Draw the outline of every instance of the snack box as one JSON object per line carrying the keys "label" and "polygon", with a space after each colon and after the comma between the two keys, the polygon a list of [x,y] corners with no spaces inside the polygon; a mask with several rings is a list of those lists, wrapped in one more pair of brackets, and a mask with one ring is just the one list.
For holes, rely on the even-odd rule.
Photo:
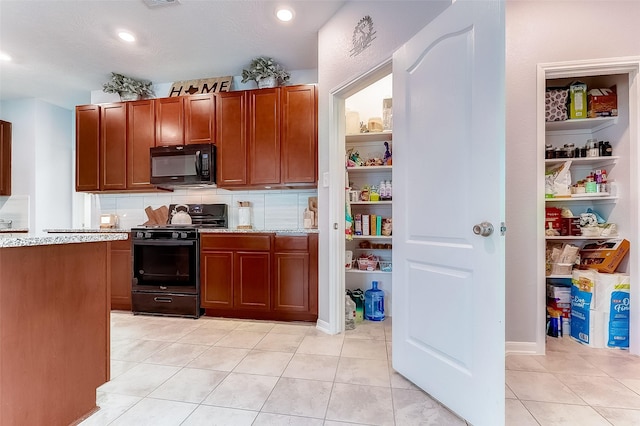
{"label": "snack box", "polygon": [[566,88],[547,88],[545,95],[545,121],[549,122],[554,121],[562,121],[567,120],[568,116],[567,106],[569,94],[569,90]]}
{"label": "snack box", "polygon": [[582,119],[587,118],[587,85],[583,83],[579,82],[575,82],[570,85],[569,90],[570,103],[569,114],[569,119]]}
{"label": "snack box", "polygon": [[618,116],[617,101],[616,87],[615,85],[608,89],[593,89],[589,90],[587,98],[588,98],[588,117],[593,118],[605,116]]}
{"label": "snack box", "polygon": [[545,230],[550,228],[548,223],[552,223],[551,228],[560,231],[562,227],[561,209],[556,207],[545,207]]}
{"label": "snack box", "polygon": [[591,243],[585,245],[580,252],[580,269],[594,269],[600,272],[613,273],[629,251],[630,245],[629,241],[625,239],[616,239],[603,242]]}

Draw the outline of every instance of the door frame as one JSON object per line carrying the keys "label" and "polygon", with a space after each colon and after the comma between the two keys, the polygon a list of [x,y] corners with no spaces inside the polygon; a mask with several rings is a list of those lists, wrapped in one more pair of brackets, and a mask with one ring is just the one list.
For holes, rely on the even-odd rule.
{"label": "door frame", "polygon": [[[640,165],[640,132],[640,109],[637,105],[640,101],[640,57],[622,57],[620,58],[610,58],[537,64],[537,92],[536,101],[537,121],[536,125],[537,147],[537,176],[544,176],[545,166],[544,158],[545,142],[545,79],[621,74],[629,77],[629,118],[630,158],[631,164]],[[546,280],[544,268],[537,268],[537,301],[535,354],[545,355],[546,349],[545,342],[546,336],[546,290],[543,284]],[[538,202],[536,226],[537,244],[536,265],[545,265],[544,211],[544,180],[538,179],[536,193]],[[640,251],[636,249],[629,252],[629,270],[631,286],[631,312],[640,312],[640,283],[636,282],[640,274]],[[632,244],[640,242],[640,203],[638,199],[635,204],[630,203],[630,231],[628,235]],[[637,167],[630,167],[629,185],[628,194],[637,194],[640,189],[640,174]],[[630,339],[629,353],[640,355],[640,341]],[[632,314],[630,326],[632,330],[640,328],[640,317]]]}
{"label": "door frame", "polygon": [[324,330],[333,335],[344,331],[344,314],[345,274],[344,264],[345,242],[345,165],[344,161],[345,149],[346,120],[345,115],[345,99],[384,77],[392,73],[392,58],[389,57],[368,71],[349,80],[329,91],[329,101],[329,194],[328,198],[330,222],[332,228],[329,234],[329,253],[335,253],[329,256],[329,330]]}

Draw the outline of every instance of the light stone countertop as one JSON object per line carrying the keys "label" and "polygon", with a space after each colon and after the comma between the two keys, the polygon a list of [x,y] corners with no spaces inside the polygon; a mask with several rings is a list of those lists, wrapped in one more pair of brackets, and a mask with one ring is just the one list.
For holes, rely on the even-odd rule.
{"label": "light stone countertop", "polygon": [[[265,233],[288,234],[309,234],[318,233],[318,228],[300,229],[238,229],[232,228],[228,229],[220,228],[199,228],[198,230],[200,234],[211,233]],[[131,231],[128,229],[107,229],[77,228],[79,229],[46,229],[42,232],[55,233],[127,233]]]}
{"label": "light stone countertop", "polygon": [[38,233],[4,233],[0,234],[0,248],[35,246],[63,244],[78,243],[85,243],[109,241],[124,240],[128,239],[128,233],[117,233],[113,232],[107,233],[90,233],[86,232],[80,233],[62,233],[54,235],[44,232]]}

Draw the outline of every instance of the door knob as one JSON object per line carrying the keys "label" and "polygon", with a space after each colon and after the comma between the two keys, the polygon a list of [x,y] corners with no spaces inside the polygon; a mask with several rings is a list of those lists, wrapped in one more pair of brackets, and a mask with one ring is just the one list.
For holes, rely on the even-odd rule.
{"label": "door knob", "polygon": [[486,222],[486,221],[479,224],[474,225],[473,230],[474,234],[486,237],[490,236],[493,232],[494,230],[493,225],[489,222]]}

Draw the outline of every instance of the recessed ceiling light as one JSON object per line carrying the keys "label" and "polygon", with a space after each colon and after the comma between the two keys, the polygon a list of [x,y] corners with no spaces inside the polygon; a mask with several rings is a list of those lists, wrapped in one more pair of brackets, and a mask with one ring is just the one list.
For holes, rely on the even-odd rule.
{"label": "recessed ceiling light", "polygon": [[127,42],[134,42],[135,40],[135,36],[132,34],[128,32],[124,31],[120,31],[118,34],[119,38]]}
{"label": "recessed ceiling light", "polygon": [[4,61],[8,61],[7,62],[12,60],[11,56],[3,52],[0,52],[0,60]]}
{"label": "recessed ceiling light", "polygon": [[294,15],[292,10],[284,8],[283,8],[276,11],[276,15],[278,19],[284,22],[288,22],[288,21],[292,20]]}

